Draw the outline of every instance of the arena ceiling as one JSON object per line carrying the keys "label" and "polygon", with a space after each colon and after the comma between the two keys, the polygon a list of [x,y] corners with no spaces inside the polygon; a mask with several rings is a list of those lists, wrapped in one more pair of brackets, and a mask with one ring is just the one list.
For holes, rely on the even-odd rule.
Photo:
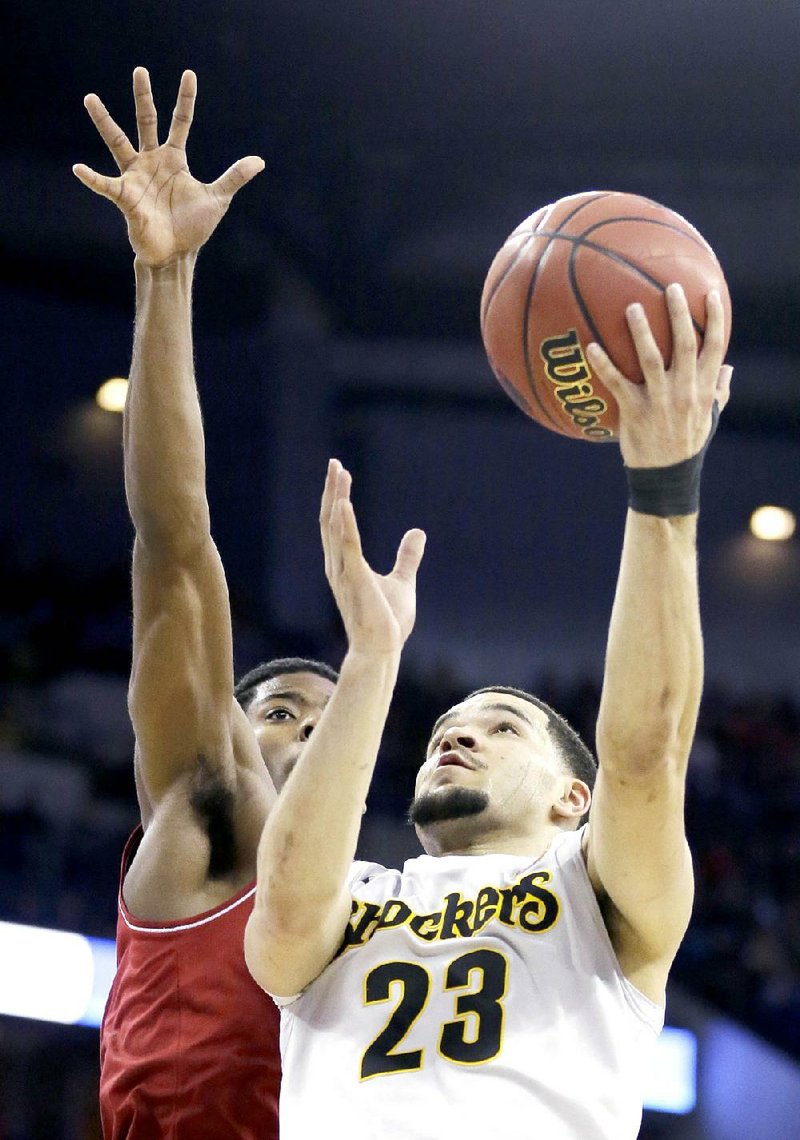
{"label": "arena ceiling", "polygon": [[[549,200],[590,187],[630,190],[662,201],[688,216],[714,245],[729,278],[734,308],[734,391],[710,474],[706,570],[725,565],[720,551],[759,501],[779,501],[800,513],[800,350],[800,16],[796,0],[671,0],[366,0],[229,0],[39,3],[11,0],[4,6],[3,139],[0,148],[0,323],[11,351],[3,388],[15,427],[4,440],[0,529],[34,552],[56,549],[55,563],[128,559],[129,540],[116,435],[94,468],[85,440],[73,445],[60,427],[72,404],[90,400],[100,368],[128,366],[133,279],[125,234],[113,206],[96,200],[70,174],[77,160],[110,172],[113,167],[81,104],[85,92],[96,90],[122,125],[133,128],[130,74],[136,64],[149,66],[163,122],[168,118],[182,68],[197,70],[200,96],[189,150],[193,172],[210,181],[242,154],[261,153],[268,170],[242,194],[201,259],[196,296],[197,326],[251,375],[261,362],[259,337],[278,311],[300,308],[341,339],[326,361],[345,365],[352,416],[368,424],[377,472],[375,533],[404,506],[386,502],[386,486],[408,486],[406,425],[429,447],[429,518],[443,551],[487,546],[477,522],[468,542],[451,506],[475,477],[476,455],[488,489],[520,483],[531,496],[546,456],[564,462],[548,432],[527,436],[481,358],[477,314],[482,281],[495,250],[521,219]],[[259,425],[211,381],[203,389],[210,466],[215,526],[233,585],[262,581],[243,536],[253,527],[253,474],[263,456]],[[747,606],[752,611],[747,658],[759,633],[765,662],[775,657],[772,638],[795,625],[798,568],[792,547],[780,610],[766,593],[759,606],[725,580],[705,594],[735,631]],[[503,446],[488,447],[482,423],[468,455],[447,399],[477,362],[509,420],[493,427]],[[539,550],[539,578],[558,581],[564,565],[596,565],[591,531],[586,552],[575,552],[570,523],[533,502],[529,514],[566,544]],[[577,445],[568,475],[593,487],[593,502],[618,502],[616,456],[597,458]],[[416,411],[391,404],[409,372],[422,382],[438,369],[445,399]],[[452,590],[448,557],[437,570],[432,543],[425,606],[439,619]],[[308,424],[299,412],[281,463],[296,483],[298,450],[310,451]],[[310,497],[307,533],[282,545],[300,563],[317,555]],[[388,393],[379,410],[360,405],[352,386],[374,384],[382,372]],[[473,563],[477,606],[493,568]],[[521,577],[533,554],[525,548],[511,561]],[[206,339],[201,357],[207,371],[220,357]],[[593,585],[580,580],[566,597],[590,598]],[[295,582],[294,566],[279,564],[274,574]],[[516,578],[502,597],[527,596]],[[493,500],[475,519],[502,515]],[[793,642],[780,662],[798,660]],[[505,532],[494,545],[516,549]],[[242,438],[253,460],[242,464]]]}
{"label": "arena ceiling", "polygon": [[315,0],[252,0],[113,3],[95,0],[33,6],[13,0],[6,46],[5,140],[0,161],[4,190],[0,224],[3,278],[127,307],[130,297],[124,237],[111,208],[101,209],[69,175],[74,160],[110,168],[81,106],[83,93],[96,89],[122,123],[131,126],[130,71],[139,62],[150,67],[162,113],[169,111],[181,68],[191,65],[199,75],[200,101],[189,153],[198,176],[210,179],[241,153],[260,152],[268,161],[268,173],[240,200],[210,254],[221,286],[208,305],[224,322],[261,322],[286,274],[298,274],[310,285],[342,332],[442,337],[475,335],[476,300],[488,261],[505,234],[532,209],[564,193],[601,186],[645,193],[685,213],[714,244],[730,278],[737,310],[736,346],[748,350],[794,351],[800,307],[800,17],[795,1],[677,0],[666,4],[592,0],[354,0],[334,5]]}

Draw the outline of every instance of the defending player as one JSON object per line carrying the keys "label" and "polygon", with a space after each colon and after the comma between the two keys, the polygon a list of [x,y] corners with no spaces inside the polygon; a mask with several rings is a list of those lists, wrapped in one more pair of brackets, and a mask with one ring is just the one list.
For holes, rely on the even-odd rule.
{"label": "defending player", "polygon": [[134,147],[95,95],[86,96],[86,108],[117,163],[121,176],[109,179],[79,164],[74,172],[87,187],[113,201],[124,214],[136,261],[136,326],[124,431],[125,485],[136,534],[133,559],[134,646],[129,705],[136,735],[135,767],[142,824],[124,852],[118,922],[118,968],[101,1031],[101,1111],[105,1140],[273,1140],[277,1137],[278,1013],[245,969],[242,946],[244,926],[252,907],[258,838],[275,795],[309,737],[334,687],[336,674],[325,665],[298,658],[273,662],[241,680],[234,700],[231,623],[226,582],[209,527],[202,424],[194,377],[191,328],[191,289],[197,252],[212,234],[235,193],[264,167],[260,157],[242,158],[212,185],[202,185],[189,174],[184,151],[196,97],[196,76],[185,71],[167,141],[160,146],[148,72],[137,67],[133,79],[140,147]]}
{"label": "defending player", "polygon": [[327,571],[350,643],[337,691],[325,712],[326,738],[312,739],[265,827],[260,847],[256,904],[246,931],[246,960],[256,979],[283,1004],[281,1040],[284,1071],[281,1107],[282,1140],[408,1137],[477,1140],[500,1134],[532,1140],[634,1140],[641,1116],[641,1074],[662,1023],[667,974],[689,921],[694,883],[683,823],[684,778],[701,693],[702,665],[695,544],[700,466],[713,426],[712,404],[726,402],[731,371],[722,365],[722,310],[718,296],[709,293],[707,334],[700,354],[682,289],[672,285],[667,294],[674,341],[673,363],[666,370],[640,306],[629,309],[628,320],[647,382],[639,388],[623,378],[596,347],[590,361],[621,405],[621,448],[630,482],[630,506],[610,627],[597,737],[599,764],[589,824],[580,826],[590,803],[594,769],[585,747],[552,711],[523,692],[494,688],[471,694],[439,720],[417,780],[412,816],[427,854],[396,870],[350,862],[399,657],[414,614],[413,574],[406,575],[404,593],[387,598],[361,553],[346,473],[334,464],[323,497],[321,521]]}

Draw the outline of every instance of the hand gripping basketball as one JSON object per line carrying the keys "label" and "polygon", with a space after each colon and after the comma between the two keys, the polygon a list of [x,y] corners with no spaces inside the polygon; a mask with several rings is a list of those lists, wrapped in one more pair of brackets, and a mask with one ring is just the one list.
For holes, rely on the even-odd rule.
{"label": "hand gripping basketball", "polygon": [[491,367],[506,392],[525,413],[550,430],[578,439],[613,442],[620,435],[617,402],[586,356],[588,343],[597,342],[623,375],[637,384],[644,380],[637,350],[626,321],[626,308],[635,301],[641,305],[661,358],[669,365],[673,351],[672,327],[665,296],[668,285],[679,281],[687,297],[695,351],[702,343],[706,325],[706,294],[716,288],[722,301],[724,345],[730,336],[730,299],[722,270],[712,248],[691,224],[674,211],[640,196],[608,191],[593,191],[566,197],[534,213],[512,233],[494,259],[485,282],[481,304],[481,332]]}

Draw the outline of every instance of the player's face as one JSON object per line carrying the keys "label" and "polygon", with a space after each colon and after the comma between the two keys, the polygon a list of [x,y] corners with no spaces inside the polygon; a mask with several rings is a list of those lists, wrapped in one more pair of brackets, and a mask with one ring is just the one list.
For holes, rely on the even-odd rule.
{"label": "player's face", "polygon": [[277,790],[281,789],[313,731],[334,690],[333,682],[313,672],[294,672],[269,679],[260,685],[247,710],[247,716],[254,730],[267,768]]}
{"label": "player's face", "polygon": [[[427,751],[427,757],[418,774],[411,814],[416,819],[422,808],[421,820],[447,819],[448,804],[454,804],[455,816],[481,815],[484,825],[489,821],[495,826],[528,827],[539,811],[544,811],[569,777],[549,733],[546,713],[530,702],[510,694],[489,692],[476,695],[449,710],[435,726]],[[470,803],[475,804],[473,812],[467,809]]]}

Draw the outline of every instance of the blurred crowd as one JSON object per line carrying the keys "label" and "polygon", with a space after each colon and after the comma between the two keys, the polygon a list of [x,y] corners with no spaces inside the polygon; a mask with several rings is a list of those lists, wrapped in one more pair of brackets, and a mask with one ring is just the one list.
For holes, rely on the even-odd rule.
{"label": "blurred crowd", "polygon": [[[126,838],[138,818],[132,774],[132,736],[125,705],[130,637],[127,569],[95,581],[70,580],[41,567],[6,573],[0,585],[0,919],[114,937],[119,857]],[[676,961],[674,976],[684,987],[800,1060],[800,705],[780,693],[744,696],[719,690],[708,679],[688,779],[687,820],[697,879],[697,898],[692,924]],[[464,694],[464,681],[448,672],[422,679],[405,672],[398,685],[369,812],[403,821],[430,726],[441,711]],[[600,679],[534,677],[513,679],[550,702],[593,744]],[[288,651],[281,640],[247,627],[244,639],[251,655],[272,656]],[[300,651],[337,663],[340,646],[300,646]]]}

